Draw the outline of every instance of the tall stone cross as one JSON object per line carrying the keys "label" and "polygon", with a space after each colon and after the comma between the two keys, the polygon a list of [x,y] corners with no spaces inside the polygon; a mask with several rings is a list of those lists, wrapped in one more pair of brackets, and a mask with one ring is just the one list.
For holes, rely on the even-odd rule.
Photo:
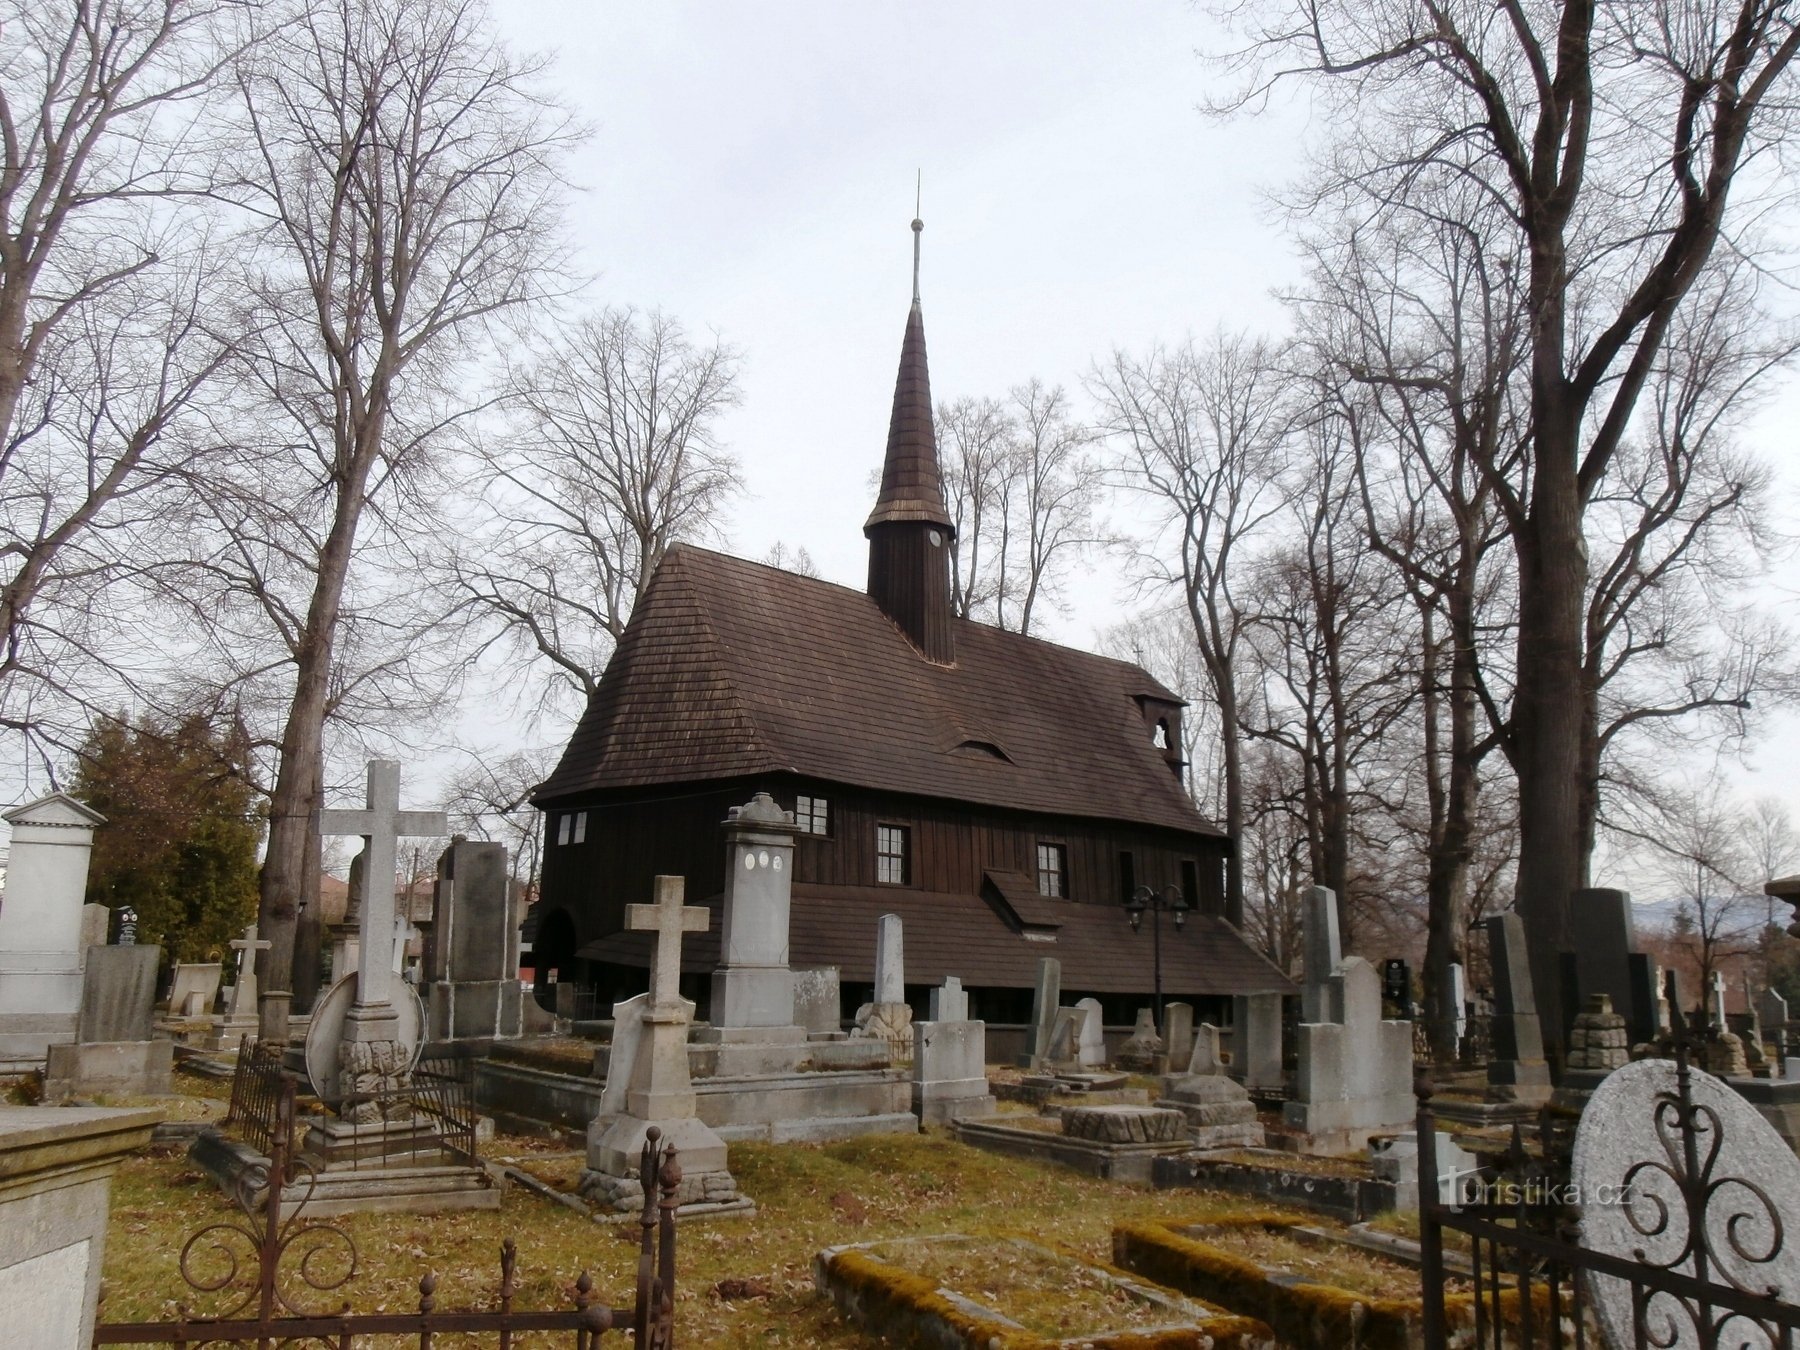
{"label": "tall stone cross", "polygon": [[648,931],[656,934],[650,985],[650,1007],[652,1011],[672,1011],[680,1006],[679,982],[683,932],[704,932],[710,927],[711,911],[704,907],[690,907],[683,904],[685,883],[684,877],[659,875],[655,879],[656,902],[652,904],[628,904],[626,908],[626,928],[631,931]]}
{"label": "tall stone cross", "polygon": [[[322,836],[361,836],[364,840],[364,901],[360,918],[358,980],[353,1022],[392,1022],[396,933],[394,891],[398,837],[442,835],[447,831],[446,815],[435,811],[402,811],[399,807],[400,764],[394,760],[370,760],[367,766],[366,808],[321,810],[319,818]],[[383,1039],[378,1030],[368,1029],[354,1033],[353,1039]]]}
{"label": "tall stone cross", "polygon": [[228,1015],[233,1018],[256,1016],[258,1008],[255,966],[257,952],[272,947],[271,941],[258,939],[257,924],[246,926],[242,937],[231,939],[227,945],[238,952],[237,970]]}
{"label": "tall stone cross", "polygon": [[1722,971],[1715,969],[1712,973],[1711,992],[1712,996],[1712,1006],[1709,1011],[1717,1031],[1722,1033],[1728,1030],[1726,1015],[1727,988],[1725,979]]}

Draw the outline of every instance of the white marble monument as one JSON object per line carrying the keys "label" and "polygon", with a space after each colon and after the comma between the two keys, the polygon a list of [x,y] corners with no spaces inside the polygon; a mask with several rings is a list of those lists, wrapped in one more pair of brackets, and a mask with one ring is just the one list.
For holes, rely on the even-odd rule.
{"label": "white marble monument", "polygon": [[0,814],[13,829],[4,900],[0,900],[0,1072],[22,1071],[44,1063],[49,1045],[73,1043],[82,996],[83,908],[94,830],[106,822],[103,816],[66,794],[53,793]]}

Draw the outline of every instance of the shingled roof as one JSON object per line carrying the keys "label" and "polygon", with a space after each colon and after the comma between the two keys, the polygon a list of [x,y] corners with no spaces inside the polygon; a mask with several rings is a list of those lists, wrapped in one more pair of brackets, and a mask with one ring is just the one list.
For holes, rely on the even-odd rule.
{"label": "shingled roof", "polygon": [[[1062,958],[1068,987],[1094,993],[1139,993],[1144,987],[1150,935],[1132,931],[1118,906],[1062,902],[1056,941],[1035,941],[1009,927],[991,906],[977,897],[880,887],[847,887],[795,882],[791,901],[790,960],[795,967],[833,965],[847,982],[874,979],[875,934],[880,915],[900,914],[905,932],[906,979],[909,984],[935,984],[954,974],[974,985],[1032,988],[1041,956]],[[1180,930],[1167,926],[1161,934],[1163,986],[1184,995],[1221,995],[1294,991],[1293,983],[1220,917],[1194,914]],[[588,943],[577,954],[584,959],[648,968],[652,933],[621,931]],[[711,972],[720,962],[720,921],[715,917],[707,932],[688,934],[682,946],[682,970],[695,973]],[[700,901],[719,912],[723,901],[717,896]],[[1068,964],[1079,953],[1079,973]]]}
{"label": "shingled roof", "polygon": [[1156,747],[1136,698],[1179,704],[1179,698],[1137,666],[964,620],[955,620],[955,664],[945,666],[925,659],[863,592],[688,545],[666,552],[562,758],[533,800],[544,807],[610,789],[699,782],[785,771],[843,784],[1021,810],[1222,834],[1198,813]]}
{"label": "shingled roof", "polygon": [[904,335],[879,494],[864,529],[892,521],[921,521],[937,525],[950,534],[955,534],[944,500],[934,426],[922,312],[916,297],[910,309]]}

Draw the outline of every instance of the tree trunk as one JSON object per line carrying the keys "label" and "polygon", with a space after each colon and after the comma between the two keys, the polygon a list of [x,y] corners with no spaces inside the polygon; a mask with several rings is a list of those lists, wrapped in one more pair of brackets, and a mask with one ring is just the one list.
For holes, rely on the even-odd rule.
{"label": "tree trunk", "polygon": [[1224,905],[1226,921],[1241,930],[1244,920],[1244,872],[1240,851],[1245,818],[1240,726],[1235,695],[1235,683],[1228,668],[1213,672],[1220,705],[1220,729],[1224,785],[1225,829],[1229,845],[1226,856]]}
{"label": "tree trunk", "polygon": [[1577,419],[1560,398],[1535,398],[1537,416],[1532,511],[1514,538],[1520,567],[1517,677],[1512,726],[1519,797],[1520,833],[1515,905],[1524,922],[1545,1046],[1553,1065],[1560,1064],[1564,1030],[1559,956],[1570,949],[1569,921],[1573,892],[1585,885],[1586,863],[1580,842],[1583,643],[1588,559],[1582,529],[1582,505],[1576,477]]}

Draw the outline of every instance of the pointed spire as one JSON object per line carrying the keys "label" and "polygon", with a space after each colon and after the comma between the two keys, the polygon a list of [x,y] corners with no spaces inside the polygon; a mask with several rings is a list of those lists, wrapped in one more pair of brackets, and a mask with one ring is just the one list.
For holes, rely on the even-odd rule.
{"label": "pointed spire", "polygon": [[903,340],[879,495],[873,511],[865,523],[865,531],[884,522],[926,521],[954,534],[944,500],[935,434],[921,305],[919,298],[919,242],[924,223],[916,217],[911,223],[914,234],[914,291]]}
{"label": "pointed spire", "polygon": [[923,225],[920,208],[922,200],[922,169],[916,181],[915,217],[911,223],[914,239],[912,304],[916,307],[920,304],[919,278],[920,274],[920,247]]}

